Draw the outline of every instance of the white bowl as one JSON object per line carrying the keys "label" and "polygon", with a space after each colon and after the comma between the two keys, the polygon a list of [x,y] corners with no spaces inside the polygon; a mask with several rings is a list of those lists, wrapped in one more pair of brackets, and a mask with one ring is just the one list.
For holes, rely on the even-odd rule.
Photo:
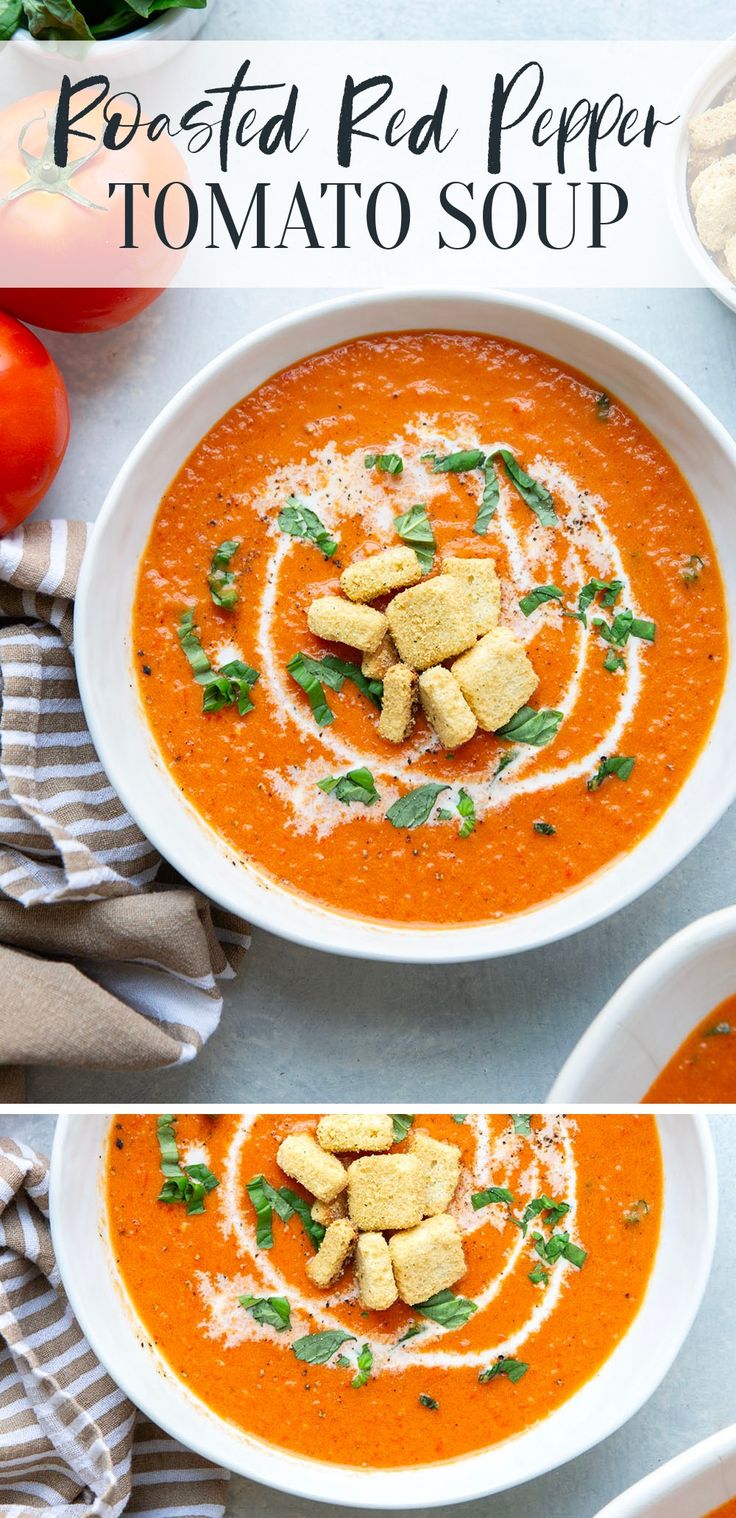
{"label": "white bowl", "polygon": [[[170,61],[183,45],[196,37],[210,18],[216,0],[209,0],[205,8],[173,7],[158,14],[135,30],[118,36],[89,42],[39,41],[24,28],[19,28],[11,39],[17,56],[28,67],[47,75],[50,70],[59,76],[71,67],[73,73],[83,69],[111,73],[114,86],[121,78],[138,76]],[[156,43],[160,46],[149,50],[149,43]],[[170,44],[165,50],[162,44]]]}
{"label": "white bowl", "polygon": [[681,245],[703,284],[710,288],[729,309],[736,312],[736,285],[724,275],[701,243],[697,233],[688,197],[687,172],[689,149],[688,123],[693,117],[709,109],[722,89],[736,77],[736,37],[732,37],[720,46],[704,63],[689,83],[686,94],[680,105],[672,178],[669,185],[670,211]]}
{"label": "white bowl", "polygon": [[637,1103],[692,1030],[728,996],[736,993],[736,907],[730,907],[696,921],[664,943],[631,974],[583,1035],[559,1074],[548,1097],[551,1102]]}
{"label": "white bowl", "polygon": [[736,1496],[736,1425],[732,1425],[685,1451],[627,1490],[600,1511],[597,1518],[704,1518],[715,1509]]}
{"label": "white bowl", "polygon": [[237,1473],[303,1498],[364,1508],[403,1509],[444,1505],[489,1495],[532,1479],[583,1453],[620,1427],[648,1400],[665,1376],[689,1332],[705,1291],[715,1248],[717,1216],[717,1179],[711,1136],[704,1118],[682,1114],[658,1119],[665,1174],[664,1206],[660,1241],[648,1289],[637,1317],[606,1363],[568,1402],[526,1432],[483,1452],[424,1467],[382,1471],[336,1466],[292,1455],[242,1433],[212,1413],[168,1370],[152,1345],[146,1345],[118,1278],[106,1222],[103,1188],[105,1140],[109,1118],[96,1115],[59,1117],[51,1161],[51,1227],[58,1266],[73,1310],[98,1358],[135,1404],[185,1444]]}
{"label": "white bowl", "polygon": [[116,479],[103,506],[81,573],[76,605],[76,661],[84,709],[103,767],[134,818],[163,855],[208,896],[254,923],[313,948],[383,960],[447,962],[509,954],[562,938],[615,912],[659,880],[701,840],[736,795],[736,669],[729,665],[726,691],[707,744],[665,817],[632,851],[576,889],[531,911],[482,926],[422,929],[363,922],[299,897],[242,862],[184,800],[159,755],[142,709],[133,668],[130,624],[137,570],[162,493],[200,438],[234,403],[280,369],[315,351],[375,331],[438,328],[488,332],[534,346],[585,372],[632,407],[668,449],[697,494],[713,533],[728,598],[729,627],[736,623],[736,517],[732,505],[736,473],[736,446],[720,423],[674,375],[627,340],[582,317],[515,294],[382,292],[351,296],[287,316],[240,340],[187,384],[153,422]]}

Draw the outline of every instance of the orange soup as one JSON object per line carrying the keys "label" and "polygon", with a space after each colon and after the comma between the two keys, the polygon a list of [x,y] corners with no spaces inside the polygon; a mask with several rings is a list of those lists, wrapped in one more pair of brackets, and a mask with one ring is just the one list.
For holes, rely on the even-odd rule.
{"label": "orange soup", "polygon": [[[727,652],[723,587],[708,527],[691,490],[667,453],[630,410],[549,356],[486,335],[431,332],[370,337],[318,354],[273,377],[224,416],[196,447],[162,498],[140,569],[132,627],[140,698],[175,785],[240,857],[271,879],[348,915],[419,925],[481,923],[532,908],[577,886],[641,840],[675,797],[704,744],[722,693]],[[488,648],[483,676],[512,717],[500,725],[468,677],[460,692],[444,626],[435,650],[443,697],[463,715],[442,746],[405,649],[407,736],[399,741],[381,736],[383,682],[362,676],[362,649],[313,635],[306,620],[314,600],[341,597],[344,569],[403,543],[415,551],[423,577],[447,582],[448,561],[471,559],[495,566],[501,605],[463,634]],[[522,666],[518,686],[498,650],[494,617]],[[356,609],[363,622],[392,613],[386,595]]]}
{"label": "orange soup", "polygon": [[639,1311],[655,1256],[662,1212],[663,1177],[655,1119],[642,1115],[540,1117],[401,1115],[389,1159],[410,1153],[418,1135],[460,1149],[459,1178],[444,1221],[460,1233],[465,1264],[458,1284],[410,1307],[399,1301],[382,1312],[365,1309],[350,1259],[332,1286],[318,1290],[306,1273],[320,1239],[310,1237],[312,1196],[278,1167],[276,1151],[289,1134],[315,1136],[316,1117],[272,1115],[178,1116],[163,1140],[187,1174],[210,1176],[211,1190],[168,1203],[157,1200],[165,1182],[156,1116],[120,1115],[111,1125],[107,1182],[109,1225],[117,1266],[138,1318],[167,1364],[205,1404],[248,1433],[302,1455],[353,1466],[398,1467],[442,1461],[487,1447],[529,1427],[565,1402],[610,1356]]}
{"label": "orange soup", "polygon": [[710,1511],[705,1518],[736,1518],[736,1496],[729,1499],[717,1508]]}
{"label": "orange soup", "polygon": [[663,1103],[712,1104],[736,1102],[736,994],[724,1001],[695,1028],[666,1065],[643,1098],[647,1103]]}

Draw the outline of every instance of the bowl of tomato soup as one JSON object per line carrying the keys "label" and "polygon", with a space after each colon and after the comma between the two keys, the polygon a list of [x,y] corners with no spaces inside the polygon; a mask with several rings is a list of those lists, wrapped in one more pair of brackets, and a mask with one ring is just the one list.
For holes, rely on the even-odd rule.
{"label": "bowl of tomato soup", "polygon": [[588,1028],[557,1077],[549,1100],[705,1104],[736,1103],[736,908],[727,908],[696,921],[667,941],[632,973]]}
{"label": "bowl of tomato soup", "polygon": [[736,1518],[736,1428],[731,1426],[716,1433],[669,1461],[623,1493],[599,1512],[598,1518]]}
{"label": "bowl of tomato soup", "polygon": [[[319,1115],[244,1112],[227,1115],[135,1115],[62,1117],[52,1160],[51,1215],[57,1259],[72,1307],[98,1356],[135,1403],[185,1443],[236,1472],[306,1498],[362,1507],[411,1508],[456,1502],[502,1490],[557,1466],[605,1437],[635,1412],[659,1384],[687,1334],[705,1289],[714,1249],[717,1203],[711,1140],[704,1122],[690,1116],[446,1113],[396,1114],[389,1164],[397,1175],[388,1199],[395,1204],[419,1139],[459,1155],[453,1194],[442,1218],[429,1217],[430,1253],[421,1263],[419,1290],[409,1291],[395,1266],[402,1297],[381,1310],[366,1310],[357,1252],[328,1287],[313,1284],[316,1260],[333,1224],[314,1238],[313,1194],[284,1160],[283,1142],[313,1145]],[[463,1259],[452,1285],[418,1301],[428,1265],[436,1271],[443,1227],[460,1235]],[[421,1227],[369,1233],[371,1248],[414,1247]],[[347,1168],[350,1216],[354,1217],[352,1166],[367,1164],[352,1153],[338,1157]]]}
{"label": "bowl of tomato soup", "polygon": [[216,900],[265,927],[316,948],[386,959],[440,961],[509,953],[561,937],[615,911],[670,869],[717,819],[734,794],[735,680],[727,658],[736,582],[736,527],[730,507],[736,456],[730,437],[676,378],[627,342],[582,318],[513,295],[405,294],[356,296],[282,320],[241,341],[188,384],[155,421],[113,485],[95,529],[77,600],[77,653],[82,702],[106,771],[146,833],[179,870]]}

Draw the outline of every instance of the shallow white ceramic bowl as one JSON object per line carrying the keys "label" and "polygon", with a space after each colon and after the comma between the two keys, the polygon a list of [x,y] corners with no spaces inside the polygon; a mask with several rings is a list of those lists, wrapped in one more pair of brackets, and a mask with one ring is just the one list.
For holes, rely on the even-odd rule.
{"label": "shallow white ceramic bowl", "polygon": [[736,1495],[736,1426],[732,1425],[685,1451],[624,1492],[598,1514],[598,1518],[702,1518]]}
{"label": "shallow white ceramic bowl", "polygon": [[576,1102],[637,1103],[690,1032],[728,996],[736,993],[736,907],[731,907],[696,921],[664,943],[632,973],[592,1023],[560,1071],[548,1099],[562,1103]]}
{"label": "shallow white ceramic bowl", "polygon": [[577,315],[516,295],[458,293],[382,292],[348,297],[286,317],[242,339],[191,380],[156,418],[117,477],[104,504],[83,567],[76,603],[76,661],[84,708],[96,746],[110,780],[145,833],[180,872],[214,900],[258,925],[314,948],[384,960],[442,962],[508,954],[560,939],[605,917],[631,901],[668,872],[711,828],[736,794],[736,669],[730,665],[726,694],[707,745],[665,818],[632,852],[577,889],[537,909],[488,925],[427,930],[365,923],[312,903],[271,882],[238,859],[182,798],[159,755],[143,713],[132,666],[130,623],[137,569],[161,495],[193,447],[230,406],[277,371],[320,349],[376,331],[436,328],[483,331],[535,346],[582,370],[627,403],[658,436],[691,483],[711,524],[729,600],[729,626],[736,625],[736,516],[732,504],[736,479],[736,447],[724,428],[676,377],[625,339]]}
{"label": "shallow white ceramic bowl", "polygon": [[51,1163],[51,1223],[57,1261],[73,1310],[98,1357],[130,1398],[162,1427],[215,1462],[265,1484],[310,1499],[365,1508],[406,1509],[455,1503],[501,1491],[565,1463],[605,1438],[630,1418],[654,1392],[678,1353],[699,1308],[711,1268],[717,1225],[717,1184],[712,1140],[704,1119],[683,1114],[658,1120],[665,1170],[665,1195],[661,1239],[645,1300],[631,1328],[602,1369],[561,1408],[523,1434],[485,1452],[420,1469],[372,1471],[325,1464],[290,1455],[240,1433],[210,1412],[166,1369],[153,1347],[143,1345],[141,1331],[122,1293],[107,1232],[103,1193],[103,1154],[108,1118],[97,1116],[63,1116],[58,1120]]}
{"label": "shallow white ceramic bowl", "polygon": [[722,44],[705,62],[690,82],[685,96],[680,105],[678,133],[673,162],[673,175],[669,185],[670,210],[682,247],[702,282],[712,290],[727,307],[736,312],[736,285],[724,275],[700,242],[689,203],[687,187],[687,170],[689,147],[688,123],[695,116],[709,109],[720,92],[736,75],[736,36]]}

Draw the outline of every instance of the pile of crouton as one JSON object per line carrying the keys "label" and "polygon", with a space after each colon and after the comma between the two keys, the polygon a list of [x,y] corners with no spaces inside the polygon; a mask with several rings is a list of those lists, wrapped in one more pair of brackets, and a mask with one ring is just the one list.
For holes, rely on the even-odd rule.
{"label": "pile of crouton", "polygon": [[726,90],[723,102],[693,119],[689,124],[690,144],[690,195],[696,228],[701,242],[723,273],[736,283],[736,81]]}
{"label": "pile of crouton", "polygon": [[[334,1285],[354,1256],[359,1298],[365,1310],[385,1311],[399,1299],[408,1305],[417,1305],[458,1282],[467,1271],[460,1228],[446,1210],[458,1185],[462,1152],[456,1145],[436,1140],[420,1130],[411,1133],[407,1152],[388,1154],[395,1141],[392,1117],[387,1114],[332,1114],[321,1117],[314,1137],[304,1131],[289,1135],[280,1145],[277,1157],[280,1168],[315,1197],[311,1216],[327,1228],[317,1254],[305,1267],[313,1285],[326,1290]],[[337,1156],[350,1154],[360,1155],[347,1165]]]}
{"label": "pile of crouton", "polygon": [[[363,653],[362,674],[383,681],[383,701],[378,730],[385,740],[399,745],[412,734],[418,701],[444,750],[453,751],[473,737],[478,728],[491,733],[504,726],[534,692],[539,681],[520,641],[506,628],[498,625],[501,597],[495,566],[490,558],[445,557],[439,573],[426,579],[414,549],[401,546],[364,557],[348,566],[339,579],[346,598],[334,595],[318,597],[308,608],[308,627],[315,637],[348,645]],[[382,612],[367,603],[392,595]]]}

